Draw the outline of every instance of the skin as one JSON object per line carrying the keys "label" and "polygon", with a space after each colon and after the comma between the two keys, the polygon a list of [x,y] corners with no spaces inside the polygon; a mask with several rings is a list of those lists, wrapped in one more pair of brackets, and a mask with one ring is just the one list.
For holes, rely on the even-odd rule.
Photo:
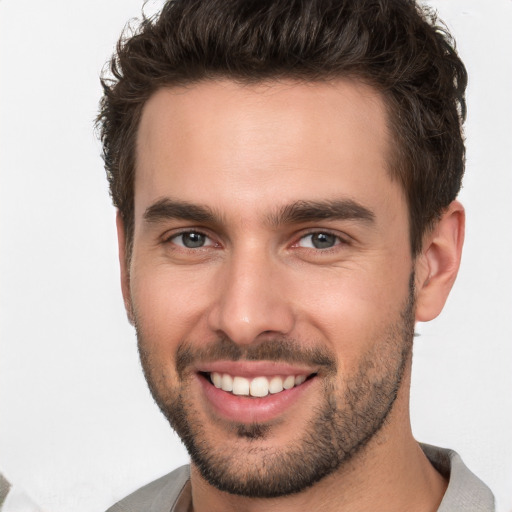
{"label": "skin", "polygon": [[[385,360],[373,372],[385,372],[387,362],[394,362],[393,344],[382,345],[382,334],[399,320],[409,293],[410,275],[415,272],[415,320],[428,321],[440,313],[457,273],[463,241],[464,211],[458,202],[451,203],[434,229],[425,235],[422,252],[413,259],[410,248],[407,204],[399,184],[391,180],[386,167],[392,150],[383,99],[374,89],[356,82],[341,80],[327,84],[273,83],[245,86],[228,81],[209,81],[185,88],[163,89],[153,94],[144,109],[138,133],[135,190],[135,225],[132,258],[126,262],[123,221],[118,214],[118,226],[122,289],[129,318],[136,324],[147,373],[151,373],[153,393],[171,399],[178,389],[186,393],[186,401],[196,420],[208,426],[205,442],[231,457],[239,474],[260,463],[261,453],[287,449],[297,443],[314,418],[316,404],[322,400],[326,381],[341,396],[367,356]],[[431,466],[411,434],[409,414],[410,357],[395,402],[385,422],[368,443],[336,471],[300,493],[271,499],[246,498],[221,491],[206,481],[193,463],[191,469],[193,510],[341,510],[436,511],[447,484]],[[238,438],[231,424],[212,407],[196,377],[191,375],[181,389],[176,364],[177,349],[185,342],[196,348],[212,345],[223,336],[243,349],[281,338],[294,339],[303,349],[323,349],[335,356],[338,370],[334,376],[320,373],[297,401],[269,421],[269,434],[259,439]],[[277,211],[299,201],[320,202],[353,200],[371,214],[371,220],[356,218],[276,220]],[[148,220],[147,212],[163,198],[209,208],[217,218],[201,222],[161,216]],[[183,248],[183,229],[207,234],[207,245],[194,249]],[[335,234],[335,244],[326,250],[312,247],[311,232]],[[251,424],[250,413],[244,421]]]}

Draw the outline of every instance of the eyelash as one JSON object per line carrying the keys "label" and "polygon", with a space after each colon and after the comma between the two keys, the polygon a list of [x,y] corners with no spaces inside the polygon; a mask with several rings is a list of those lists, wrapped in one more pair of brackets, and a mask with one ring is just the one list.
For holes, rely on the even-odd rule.
{"label": "eyelash", "polygon": [[[196,229],[186,229],[188,230],[183,230],[172,234],[168,236],[164,236],[163,243],[167,244],[168,243],[173,243],[179,247],[184,250],[189,250],[196,251],[205,247],[218,247],[220,244],[213,242],[214,239],[206,233],[200,230]],[[177,244],[173,241],[181,236],[187,235],[188,234],[196,234],[204,237],[208,239],[214,243],[210,245],[204,246],[197,248],[188,248],[184,246]]]}
{"label": "eyelash", "polygon": [[[328,230],[313,230],[308,232],[301,234],[291,246],[293,248],[302,249],[308,251],[313,251],[320,254],[322,253],[327,254],[339,249],[339,246],[344,246],[349,245],[349,241],[345,238]],[[221,244],[215,242],[213,238],[205,232],[198,229],[186,229],[164,237],[163,242],[164,244],[171,243],[180,248],[180,250],[193,251],[210,247],[217,248],[221,246]],[[333,246],[324,248],[304,247],[299,246],[300,242],[314,235],[324,235],[333,236],[335,239],[335,243]],[[212,242],[208,245],[204,245],[196,248],[188,247],[174,242],[177,238],[188,234],[194,234],[203,236]]]}
{"label": "eyelash", "polygon": [[339,246],[345,246],[349,244],[349,241],[345,238],[338,234],[328,230],[317,230],[319,229],[302,234],[292,246],[293,247],[297,247],[300,242],[306,238],[315,235],[325,235],[332,236],[336,239],[335,244],[331,247],[320,249],[316,248],[302,247],[302,249],[314,251],[318,253],[322,253],[326,254],[330,253],[339,249]]}

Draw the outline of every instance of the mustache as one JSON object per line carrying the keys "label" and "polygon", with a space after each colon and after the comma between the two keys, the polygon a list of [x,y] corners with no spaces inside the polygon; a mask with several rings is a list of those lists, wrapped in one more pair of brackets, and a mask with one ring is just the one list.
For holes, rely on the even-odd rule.
{"label": "mustache", "polygon": [[242,360],[251,361],[266,361],[302,364],[308,366],[320,367],[327,373],[335,373],[337,367],[335,354],[323,347],[305,347],[296,340],[284,338],[275,338],[248,345],[240,345],[227,337],[222,337],[206,345],[195,344],[185,341],[179,345],[176,356],[176,371],[181,379],[193,364],[213,362],[219,360],[238,361]]}

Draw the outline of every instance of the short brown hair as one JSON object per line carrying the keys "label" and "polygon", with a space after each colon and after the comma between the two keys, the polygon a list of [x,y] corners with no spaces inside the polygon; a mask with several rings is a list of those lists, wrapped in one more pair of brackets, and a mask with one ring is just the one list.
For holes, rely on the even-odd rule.
{"label": "short brown hair", "polygon": [[439,23],[434,12],[412,0],[169,0],[159,15],[151,18],[143,17],[138,27],[120,38],[110,64],[110,76],[102,76],[103,94],[97,121],[103,146],[103,157],[114,205],[119,209],[124,220],[129,254],[133,237],[134,211],[135,140],[142,110],[149,97],[161,87],[183,85],[216,78],[227,78],[246,83],[285,79],[304,81],[322,81],[345,77],[359,79],[377,88],[386,100],[395,155],[390,165],[390,175],[403,185],[409,209],[411,250],[414,256],[421,248],[423,235],[458,194],[464,172],[465,154],[462,127],[466,111],[464,92],[467,84],[467,73],[455,49],[454,41],[445,27]]}

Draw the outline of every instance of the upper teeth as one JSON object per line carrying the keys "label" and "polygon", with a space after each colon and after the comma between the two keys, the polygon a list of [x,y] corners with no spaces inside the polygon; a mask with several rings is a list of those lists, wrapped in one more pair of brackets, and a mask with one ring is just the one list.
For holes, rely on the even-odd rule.
{"label": "upper teeth", "polygon": [[211,381],[216,387],[225,391],[231,392],[236,395],[241,395],[259,397],[264,397],[270,394],[278,393],[284,390],[290,389],[303,383],[307,377],[306,375],[290,375],[285,377],[275,376],[270,378],[263,376],[250,379],[238,376],[232,376],[228,374],[222,374],[215,372],[210,374]]}

